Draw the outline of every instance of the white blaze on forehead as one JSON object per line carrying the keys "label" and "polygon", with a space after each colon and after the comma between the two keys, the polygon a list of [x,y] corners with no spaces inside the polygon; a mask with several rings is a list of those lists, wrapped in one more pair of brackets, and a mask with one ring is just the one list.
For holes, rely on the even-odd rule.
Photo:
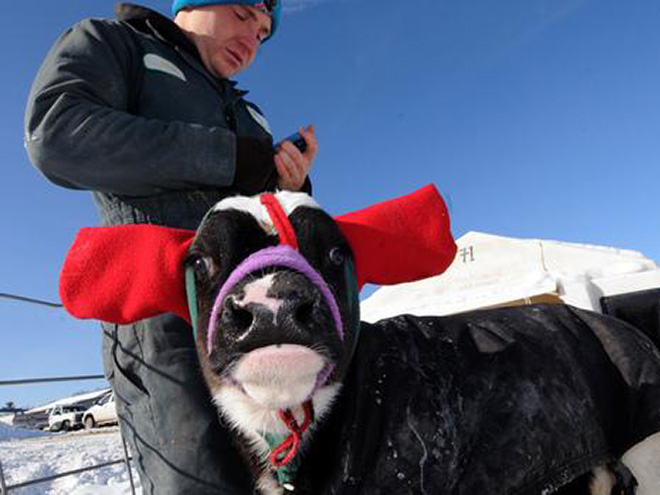
{"label": "white blaze on forehead", "polygon": [[276,196],[287,215],[290,216],[293,211],[300,206],[303,206],[317,209],[321,209],[321,206],[311,197],[306,193],[287,191],[281,191],[276,194]]}
{"label": "white blaze on forehead", "polygon": [[[260,203],[259,196],[246,197],[244,196],[236,196],[223,199],[214,206],[212,211],[217,211],[236,210],[245,212],[253,216],[269,235],[274,233],[274,227],[271,219],[265,206]],[[279,191],[275,195],[287,216],[290,216],[293,211],[298,207],[303,206],[318,209],[322,209],[317,202],[305,193],[286,191]]]}

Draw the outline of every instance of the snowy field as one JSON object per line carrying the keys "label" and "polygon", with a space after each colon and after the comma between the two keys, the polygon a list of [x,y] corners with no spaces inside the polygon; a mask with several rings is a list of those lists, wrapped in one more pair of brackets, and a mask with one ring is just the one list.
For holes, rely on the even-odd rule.
{"label": "snowy field", "polygon": [[[6,483],[8,486],[81,468],[116,460],[123,459],[123,450],[118,427],[104,428],[91,432],[81,431],[66,433],[48,433],[28,431],[10,427],[0,423],[0,460]],[[124,462],[109,466],[10,491],[9,495],[127,495],[131,493],[128,473]],[[141,494],[137,473],[133,469],[133,477],[136,484],[136,493]]]}

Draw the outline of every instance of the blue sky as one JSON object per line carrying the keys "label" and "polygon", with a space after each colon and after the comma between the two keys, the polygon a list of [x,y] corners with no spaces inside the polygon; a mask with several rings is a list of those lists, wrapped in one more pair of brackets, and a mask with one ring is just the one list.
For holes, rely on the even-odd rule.
{"label": "blue sky", "polygon": [[[333,214],[347,212],[434,182],[449,200],[455,237],[472,230],[518,237],[544,238],[629,248],[660,261],[660,4],[655,0],[506,0],[408,0],[399,2],[367,0],[286,0],[282,29],[263,47],[258,61],[237,80],[266,114],[277,138],[287,136],[301,124],[316,123],[320,149],[312,174],[317,200]],[[4,230],[0,261],[0,292],[58,301],[58,274],[64,255],[78,228],[97,224],[89,193],[61,189],[47,182],[28,162],[22,144],[23,111],[32,78],[51,44],[64,29],[84,17],[111,17],[113,2],[35,0],[15,3],[2,19],[3,73],[1,88],[0,140],[5,172],[0,200]],[[95,323],[77,321],[59,311],[0,298],[0,379],[101,373],[100,334]],[[20,405],[35,405],[66,393],[103,386],[101,382],[0,387],[0,406],[10,399]],[[167,12],[170,1],[150,0],[145,5]]]}

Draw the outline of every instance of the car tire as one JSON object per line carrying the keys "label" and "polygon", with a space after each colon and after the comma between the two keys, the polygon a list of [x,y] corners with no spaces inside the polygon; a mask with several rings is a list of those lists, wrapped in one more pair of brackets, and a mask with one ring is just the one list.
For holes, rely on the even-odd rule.
{"label": "car tire", "polygon": [[64,421],[61,426],[61,431],[68,432],[70,429],[70,425],[69,421]]}
{"label": "car tire", "polygon": [[96,426],[94,418],[90,415],[91,416],[87,416],[84,420],[84,427],[86,430],[90,430],[92,429]]}

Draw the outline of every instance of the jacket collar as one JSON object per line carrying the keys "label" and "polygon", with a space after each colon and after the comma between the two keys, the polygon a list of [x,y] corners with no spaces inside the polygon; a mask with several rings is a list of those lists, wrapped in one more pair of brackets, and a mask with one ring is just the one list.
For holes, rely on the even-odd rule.
{"label": "jacket collar", "polygon": [[146,7],[130,3],[120,3],[115,6],[114,11],[116,18],[120,21],[126,22],[140,32],[153,36],[165,43],[167,43],[180,50],[195,60],[206,77],[211,78],[216,83],[226,84],[237,92],[235,98],[240,98],[248,92],[235,88],[237,83],[235,81],[224,79],[219,80],[213,77],[204,69],[200,56],[195,45],[174,22],[173,20],[157,12]]}
{"label": "jacket collar", "polygon": [[141,32],[152,35],[163,41],[183,50],[199,59],[199,55],[194,44],[171,19],[155,11],[145,7],[129,3],[120,3],[115,6],[114,11],[117,19],[128,23],[136,29]]}

